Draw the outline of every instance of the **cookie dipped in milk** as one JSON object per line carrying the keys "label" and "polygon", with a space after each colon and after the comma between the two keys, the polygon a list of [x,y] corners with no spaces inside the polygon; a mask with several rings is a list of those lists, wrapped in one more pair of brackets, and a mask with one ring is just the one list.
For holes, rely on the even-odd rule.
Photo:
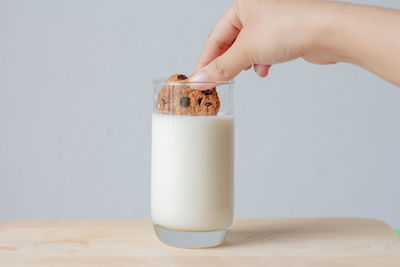
{"label": "cookie dipped in milk", "polygon": [[152,157],[151,180],[151,212],[155,230],[158,236],[163,242],[173,246],[195,248],[215,246],[223,242],[232,223],[233,215],[233,185],[234,169],[233,156],[234,128],[233,105],[233,82],[218,82],[212,89],[204,90],[193,89],[186,76],[182,74],[176,74],[165,80],[158,79],[154,81],[155,91],[154,111],[152,117]]}

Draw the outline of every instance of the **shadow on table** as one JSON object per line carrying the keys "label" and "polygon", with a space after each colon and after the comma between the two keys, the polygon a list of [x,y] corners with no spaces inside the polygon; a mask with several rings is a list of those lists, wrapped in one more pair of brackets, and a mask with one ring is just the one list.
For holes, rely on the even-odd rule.
{"label": "shadow on table", "polygon": [[[360,219],[353,221],[351,219],[346,221],[346,224],[341,223],[340,219],[332,218],[330,220],[315,218],[301,220],[295,219],[287,219],[283,220],[277,219],[272,219],[266,223],[250,224],[243,224],[237,227],[233,227],[228,236],[225,242],[222,246],[226,247],[257,244],[270,242],[275,244],[280,243],[290,243],[300,239],[303,242],[312,241],[318,239],[340,239],[345,233],[347,238],[360,235]],[[369,225],[367,223],[362,230],[364,232],[368,232]]]}

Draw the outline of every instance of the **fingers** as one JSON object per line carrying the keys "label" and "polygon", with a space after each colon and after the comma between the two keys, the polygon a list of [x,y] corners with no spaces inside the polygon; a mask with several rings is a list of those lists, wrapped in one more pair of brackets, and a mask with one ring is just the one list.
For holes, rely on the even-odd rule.
{"label": "fingers", "polygon": [[247,68],[251,63],[249,58],[242,48],[240,40],[240,35],[235,42],[226,52],[221,55],[217,57],[210,63],[206,66],[201,69],[197,72],[190,78],[190,82],[202,83],[195,85],[196,89],[208,89],[209,87],[213,87],[213,84],[210,85],[204,84],[201,82],[220,81],[227,81],[233,78],[243,70]]}
{"label": "fingers", "polygon": [[270,65],[256,64],[254,64],[253,67],[255,72],[261,77],[266,77],[268,74],[268,70],[269,72]]}
{"label": "fingers", "polygon": [[196,67],[196,72],[202,68],[208,64],[217,57],[221,55],[228,50],[237,37],[242,27],[236,11],[236,1],[233,1],[229,6],[221,17],[216,24],[210,33],[203,47],[198,63]]}

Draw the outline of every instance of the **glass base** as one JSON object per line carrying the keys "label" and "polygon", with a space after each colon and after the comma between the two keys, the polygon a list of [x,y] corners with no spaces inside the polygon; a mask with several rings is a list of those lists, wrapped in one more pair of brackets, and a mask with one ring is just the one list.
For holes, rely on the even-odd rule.
{"label": "glass base", "polygon": [[171,230],[163,227],[159,225],[154,225],[155,232],[160,240],[166,244],[172,246],[184,248],[204,248],[217,246],[223,243],[230,229],[224,230],[213,231],[207,232],[201,232],[185,231]]}

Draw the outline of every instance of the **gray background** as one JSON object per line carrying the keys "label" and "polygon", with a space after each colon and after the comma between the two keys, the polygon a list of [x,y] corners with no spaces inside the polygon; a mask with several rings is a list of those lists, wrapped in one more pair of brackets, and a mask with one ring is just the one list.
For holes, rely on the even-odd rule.
{"label": "gray background", "polygon": [[[192,73],[207,34],[230,1],[102,1],[92,0],[56,1],[48,0],[24,1],[0,0],[0,220],[21,218],[86,217],[150,217],[150,153],[152,78],[179,72]],[[355,66],[345,64],[318,66],[298,60],[289,63],[273,66],[269,78],[261,79],[249,71],[236,78],[236,217],[269,217],[342,216],[379,218],[395,228],[400,229],[400,119],[400,89]],[[400,1],[377,1],[361,1],[399,9]]]}

